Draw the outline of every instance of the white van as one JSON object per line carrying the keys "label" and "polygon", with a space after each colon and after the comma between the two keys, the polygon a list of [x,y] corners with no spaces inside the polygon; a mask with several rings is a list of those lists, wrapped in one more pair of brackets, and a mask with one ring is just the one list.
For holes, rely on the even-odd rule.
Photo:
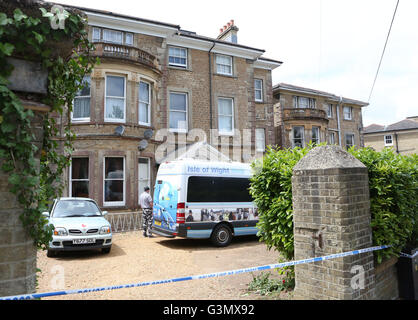
{"label": "white van", "polygon": [[184,159],[161,164],[158,171],[154,190],[153,223],[153,233],[169,237],[180,237],[198,239],[211,239],[216,246],[228,246],[233,236],[252,235],[257,233],[258,212],[252,200],[248,190],[250,185],[251,169],[250,164],[227,162],[218,162]]}

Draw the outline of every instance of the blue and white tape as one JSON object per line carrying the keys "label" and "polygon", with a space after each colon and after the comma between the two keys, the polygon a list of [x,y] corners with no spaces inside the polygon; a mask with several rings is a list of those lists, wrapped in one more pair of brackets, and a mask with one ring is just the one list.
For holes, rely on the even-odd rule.
{"label": "blue and white tape", "polygon": [[292,266],[328,260],[365,253],[386,249],[391,246],[385,245],[383,246],[378,246],[365,249],[362,249],[320,257],[313,258],[268,265],[228,271],[207,274],[191,276],[146,282],[142,282],[134,284],[129,284],[114,286],[109,286],[92,288],[52,292],[21,295],[5,297],[0,297],[0,300],[26,300],[37,299],[47,297],[95,292],[112,290],[145,286],[185,281],[192,280],[212,278],[239,274],[251,272],[282,268]]}
{"label": "blue and white tape", "polygon": [[404,253],[400,253],[400,255],[401,257],[410,258],[412,259],[418,256],[418,251],[417,251],[412,255],[411,255]]}

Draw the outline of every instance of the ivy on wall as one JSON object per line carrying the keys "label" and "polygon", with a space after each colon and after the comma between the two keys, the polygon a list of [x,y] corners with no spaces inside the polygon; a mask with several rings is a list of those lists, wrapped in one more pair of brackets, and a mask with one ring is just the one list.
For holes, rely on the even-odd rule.
{"label": "ivy on wall", "polygon": [[[0,160],[1,170],[9,175],[10,192],[16,195],[18,201],[24,209],[20,217],[24,227],[38,248],[46,249],[52,237],[53,228],[47,227],[46,220],[41,213],[47,210],[52,199],[61,195],[64,187],[62,176],[65,168],[69,165],[74,135],[71,130],[71,121],[63,129],[64,139],[58,139],[59,131],[55,118],[51,114],[63,115],[65,109],[67,113],[67,119],[71,119],[72,103],[76,94],[83,86],[84,75],[91,73],[93,66],[98,60],[91,57],[90,52],[95,47],[88,41],[86,29],[87,23],[85,18],[78,14],[70,13],[64,10],[65,23],[63,29],[50,27],[54,15],[41,7],[38,15],[28,16],[19,9],[15,9],[12,16],[0,11]],[[9,83],[8,78],[14,69],[7,59],[12,56],[27,60],[40,62],[43,68],[48,71],[48,90],[41,102],[51,107],[50,113],[45,116],[43,124],[44,134],[41,151],[32,143],[35,139],[31,124],[34,118],[34,111],[24,108],[19,97],[7,87]],[[67,57],[62,55],[69,50],[64,47],[69,44],[71,54]],[[40,153],[40,166],[35,156]]]}

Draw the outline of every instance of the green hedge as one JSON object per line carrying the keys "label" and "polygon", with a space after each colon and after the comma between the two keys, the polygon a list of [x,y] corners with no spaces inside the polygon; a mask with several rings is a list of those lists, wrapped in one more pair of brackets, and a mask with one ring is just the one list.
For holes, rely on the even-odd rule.
{"label": "green hedge", "polygon": [[[356,149],[352,148],[348,151],[365,164],[369,171],[369,178],[373,239],[374,245],[390,244],[394,246],[389,250],[375,252],[378,264],[385,258],[398,254],[408,243],[413,246],[417,246],[418,224],[418,159],[417,155],[407,156],[397,155],[390,148],[378,153],[370,148]],[[260,215],[258,224],[260,240],[266,243],[269,249],[273,248],[281,253],[286,260],[294,259],[293,227],[292,188],[291,180],[293,168],[299,160],[311,150],[313,146],[309,146],[303,149],[299,148],[280,150],[269,148],[263,160],[254,162],[253,166],[255,173],[251,181],[250,193],[259,209]]]}

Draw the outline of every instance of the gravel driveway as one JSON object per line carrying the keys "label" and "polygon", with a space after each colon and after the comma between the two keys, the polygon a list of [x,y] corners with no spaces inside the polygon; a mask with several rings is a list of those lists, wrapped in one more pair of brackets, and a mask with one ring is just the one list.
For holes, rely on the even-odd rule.
{"label": "gravel driveway", "polygon": [[[38,251],[37,267],[42,271],[38,277],[38,292],[45,292],[128,284],[224,271],[269,264],[278,262],[278,253],[267,250],[265,245],[259,242],[255,236],[234,238],[230,246],[223,248],[214,248],[208,240],[168,239],[163,237],[147,238],[142,237],[142,232],[132,232],[121,234],[114,234],[111,254],[103,254],[99,251],[69,252],[61,253],[57,258],[47,258],[45,251]],[[251,273],[229,276],[142,287],[53,297],[44,299],[81,299],[85,300],[104,299],[131,300],[216,300],[265,299],[264,297],[246,292],[249,283],[252,279]],[[276,272],[272,271],[276,278]]]}

